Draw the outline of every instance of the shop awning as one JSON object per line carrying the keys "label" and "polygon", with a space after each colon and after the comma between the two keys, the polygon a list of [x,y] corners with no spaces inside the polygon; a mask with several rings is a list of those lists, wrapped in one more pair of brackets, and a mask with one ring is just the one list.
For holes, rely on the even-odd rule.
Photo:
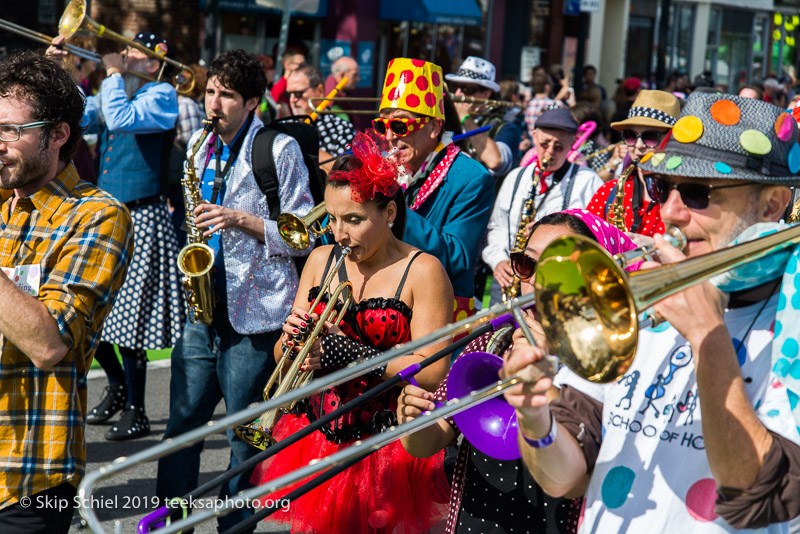
{"label": "shop awning", "polygon": [[381,0],[379,14],[381,19],[431,23],[476,26],[482,25],[482,12],[475,0]]}
{"label": "shop awning", "polygon": [[[219,11],[235,11],[249,13],[258,13],[281,14],[285,4],[285,0],[218,0]],[[322,18],[327,16],[328,0],[292,0],[292,17],[311,17]],[[205,11],[207,0],[199,0],[199,8]]]}

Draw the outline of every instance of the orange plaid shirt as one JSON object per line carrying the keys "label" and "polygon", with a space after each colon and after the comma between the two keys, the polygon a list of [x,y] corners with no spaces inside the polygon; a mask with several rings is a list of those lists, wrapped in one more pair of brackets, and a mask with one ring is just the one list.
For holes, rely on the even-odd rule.
{"label": "orange plaid shirt", "polygon": [[21,499],[66,482],[77,486],[85,471],[84,421],[87,411],[86,375],[99,339],[103,322],[123,281],[133,250],[133,228],[129,212],[121,203],[97,187],[79,180],[75,167],[71,162],[57,177],[31,196],[19,199],[11,214],[12,191],[2,191],[0,210],[0,268],[39,266],[41,271],[39,287],[35,297],[44,304],[57,324],[64,343],[69,349],[65,357],[49,370],[38,370],[29,358],[4,336],[0,335],[0,462],[5,466],[0,475],[0,508],[5,508]]}

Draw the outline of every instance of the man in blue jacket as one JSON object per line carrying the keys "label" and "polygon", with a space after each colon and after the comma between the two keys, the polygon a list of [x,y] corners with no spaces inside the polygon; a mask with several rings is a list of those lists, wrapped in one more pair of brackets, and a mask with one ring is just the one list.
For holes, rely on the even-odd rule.
{"label": "man in blue jacket", "polygon": [[442,262],[451,280],[456,297],[455,320],[461,319],[473,313],[473,280],[482,236],[488,224],[494,197],[492,178],[482,165],[465,155],[451,142],[452,132],[444,132],[443,78],[441,68],[432,63],[404,58],[396,58],[389,63],[380,106],[381,117],[373,121],[374,131],[384,136],[407,174],[401,181],[406,190],[408,210],[404,241],[435,256]]}

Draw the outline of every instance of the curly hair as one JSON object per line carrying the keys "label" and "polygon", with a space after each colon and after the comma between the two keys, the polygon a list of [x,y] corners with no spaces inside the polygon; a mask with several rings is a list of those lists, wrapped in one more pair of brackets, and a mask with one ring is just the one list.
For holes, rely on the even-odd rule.
{"label": "curly hair", "polygon": [[256,98],[260,101],[267,89],[267,82],[262,63],[253,56],[241,49],[237,49],[224,52],[215,58],[210,64],[207,75],[208,79],[215,77],[226,87],[235,91],[242,95],[244,101]]}
{"label": "curly hair", "polygon": [[59,156],[60,161],[68,162],[76,150],[84,129],[81,125],[86,99],[69,74],[56,62],[33,51],[16,52],[0,61],[0,98],[14,98],[28,104],[32,112],[34,121],[45,121],[49,123],[42,127],[40,142],[41,149],[45,149],[51,132],[61,123],[66,123],[70,131],[69,138],[60,149]]}

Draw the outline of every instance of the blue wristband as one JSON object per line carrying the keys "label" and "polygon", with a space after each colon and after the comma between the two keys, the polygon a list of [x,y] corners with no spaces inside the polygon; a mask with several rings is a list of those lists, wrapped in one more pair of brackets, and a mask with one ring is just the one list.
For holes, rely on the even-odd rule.
{"label": "blue wristband", "polygon": [[541,439],[534,439],[528,438],[522,430],[521,427],[519,431],[526,443],[535,448],[541,449],[551,445],[555,440],[557,436],[557,423],[553,414],[551,412],[551,428],[549,433]]}

